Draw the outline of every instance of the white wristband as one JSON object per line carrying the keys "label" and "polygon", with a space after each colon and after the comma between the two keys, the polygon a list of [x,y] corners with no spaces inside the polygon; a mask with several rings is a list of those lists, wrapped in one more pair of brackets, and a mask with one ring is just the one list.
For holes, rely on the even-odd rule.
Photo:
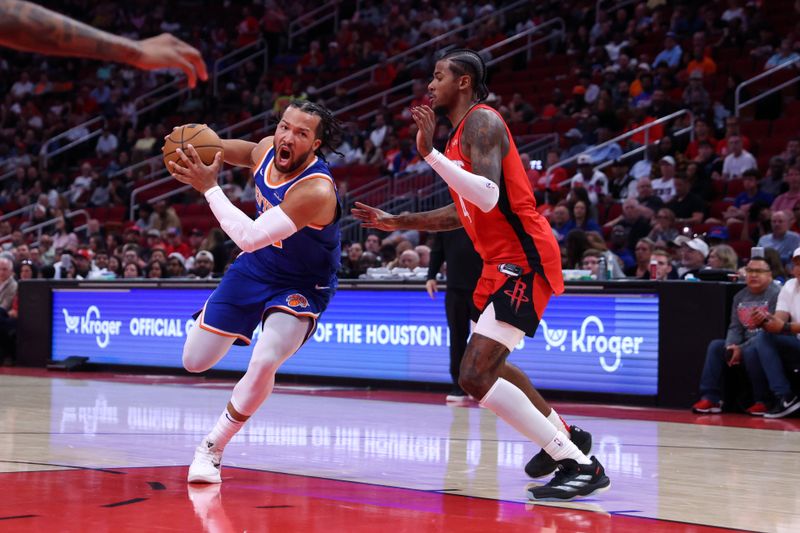
{"label": "white wristband", "polygon": [[484,212],[490,211],[497,203],[499,199],[499,188],[494,182],[482,176],[470,172],[460,167],[434,148],[424,159],[439,176],[464,199],[475,205]]}

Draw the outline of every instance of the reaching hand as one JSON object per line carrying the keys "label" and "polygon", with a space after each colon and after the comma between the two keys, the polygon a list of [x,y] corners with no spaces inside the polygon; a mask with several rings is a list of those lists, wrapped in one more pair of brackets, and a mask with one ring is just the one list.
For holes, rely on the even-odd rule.
{"label": "reaching hand", "polygon": [[392,231],[397,229],[396,217],[379,209],[367,205],[360,202],[356,202],[354,207],[351,211],[354,217],[361,221],[364,228],[373,228],[386,231]]}
{"label": "reaching hand", "polygon": [[183,183],[190,185],[200,193],[204,193],[218,184],[217,179],[219,170],[222,163],[222,157],[221,152],[217,152],[211,165],[205,165],[201,160],[199,155],[191,144],[189,144],[186,151],[179,149],[176,150],[182,160],[183,166],[179,165],[172,161],[169,161],[169,170],[174,178]]}
{"label": "reaching hand", "polygon": [[146,70],[151,70],[163,68],[180,68],[187,75],[189,88],[195,88],[198,76],[203,81],[208,79],[207,69],[200,52],[190,45],[168,33],[164,33],[157,36],[142,40],[138,42],[141,53],[132,63],[135,67]]}
{"label": "reaching hand", "polygon": [[411,108],[411,114],[418,128],[417,137],[416,135],[417,150],[420,156],[424,158],[433,150],[433,137],[436,124],[436,119],[435,114],[429,106],[422,105]]}

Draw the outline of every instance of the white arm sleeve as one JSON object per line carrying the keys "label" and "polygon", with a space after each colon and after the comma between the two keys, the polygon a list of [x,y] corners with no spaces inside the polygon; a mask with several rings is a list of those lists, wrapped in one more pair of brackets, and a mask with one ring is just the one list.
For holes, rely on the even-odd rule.
{"label": "white arm sleeve", "polygon": [[253,220],[231,203],[220,187],[216,186],[204,193],[213,213],[219,222],[221,227],[243,252],[252,252],[286,238],[299,231],[293,222],[278,205],[269,209],[255,220]]}
{"label": "white arm sleeve", "polygon": [[461,168],[452,161],[435,149],[424,158],[426,162],[443,178],[445,182],[463,198],[476,206],[484,212],[490,211],[497,203],[499,199],[499,188],[494,182],[482,176],[472,173]]}

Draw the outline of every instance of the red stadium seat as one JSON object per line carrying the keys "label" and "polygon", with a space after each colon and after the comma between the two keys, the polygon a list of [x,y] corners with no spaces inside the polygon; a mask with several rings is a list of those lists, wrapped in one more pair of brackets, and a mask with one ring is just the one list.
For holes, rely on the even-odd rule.
{"label": "red stadium seat", "polygon": [[716,200],[711,202],[710,212],[710,216],[715,218],[722,219],[722,214],[734,203],[727,200]]}
{"label": "red stadium seat", "polygon": [[753,242],[746,240],[736,240],[728,243],[736,252],[740,260],[745,259],[749,259],[751,254],[751,249],[753,246]]}
{"label": "red stadium seat", "polygon": [[726,197],[730,198],[734,198],[744,190],[743,181],[742,179],[736,179],[730,180],[727,184],[727,188]]}

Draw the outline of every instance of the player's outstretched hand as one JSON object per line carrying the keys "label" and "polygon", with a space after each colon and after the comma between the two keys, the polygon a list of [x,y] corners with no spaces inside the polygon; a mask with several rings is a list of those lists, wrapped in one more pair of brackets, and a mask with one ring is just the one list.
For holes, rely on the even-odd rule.
{"label": "player's outstretched hand", "polygon": [[222,163],[222,157],[221,152],[216,152],[213,162],[209,165],[205,165],[201,160],[199,155],[190,143],[185,151],[178,149],[176,151],[182,160],[182,165],[178,165],[173,161],[169,161],[169,169],[173,177],[179,181],[191,186],[200,193],[204,193],[210,189],[218,185],[218,173]]}
{"label": "player's outstretched hand", "polygon": [[146,70],[151,70],[163,68],[180,68],[187,75],[189,88],[194,88],[198,78],[204,81],[208,79],[207,69],[204,61],[199,51],[180,39],[168,33],[164,33],[157,36],[142,40],[138,44],[142,54],[131,63],[138,68]]}
{"label": "player's outstretched hand", "polygon": [[369,206],[360,202],[355,202],[355,206],[351,211],[354,217],[359,220],[365,228],[372,228],[387,231],[392,231],[397,229],[396,221],[396,217],[379,209]]}
{"label": "player's outstretched hand", "polygon": [[433,137],[436,124],[436,119],[434,111],[427,105],[416,106],[411,108],[412,117],[418,128],[417,137],[416,135],[417,150],[420,156],[424,158],[433,150]]}

